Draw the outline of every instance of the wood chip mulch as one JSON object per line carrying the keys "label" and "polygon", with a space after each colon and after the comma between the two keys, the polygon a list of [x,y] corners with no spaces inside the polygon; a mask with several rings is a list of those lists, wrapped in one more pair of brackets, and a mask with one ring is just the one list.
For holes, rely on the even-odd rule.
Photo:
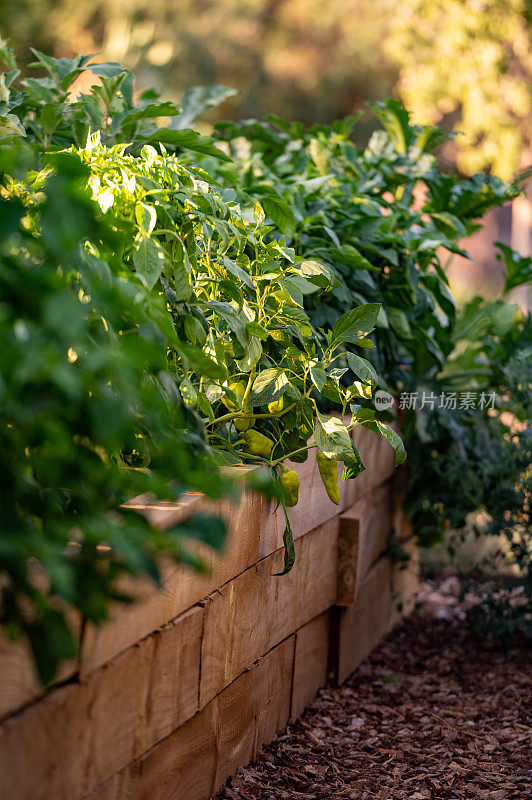
{"label": "wood chip mulch", "polygon": [[390,635],[339,689],[323,688],[315,702],[265,749],[255,763],[240,769],[217,796],[217,800],[338,800],[345,798],[357,800],[524,800],[532,798],[532,741],[530,651],[520,647],[505,652],[474,637],[464,623],[455,585],[448,581],[447,592],[425,583],[421,591],[421,609]]}

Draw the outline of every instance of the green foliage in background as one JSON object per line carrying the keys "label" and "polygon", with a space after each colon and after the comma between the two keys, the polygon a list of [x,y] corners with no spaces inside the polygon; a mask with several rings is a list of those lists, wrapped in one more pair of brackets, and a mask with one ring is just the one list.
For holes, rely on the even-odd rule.
{"label": "green foliage in background", "polygon": [[532,81],[532,11],[528,0],[409,0],[400,4],[387,40],[386,49],[388,56],[400,65],[398,86],[399,94],[416,119],[425,123],[446,125],[460,133],[455,142],[457,165],[466,172],[490,170],[508,180],[531,163]]}
{"label": "green foliage in background", "polygon": [[331,0],[325,5],[317,0],[183,0],[177,3],[166,0],[93,0],[83,3],[71,0],[4,0],[0,8],[0,32],[10,39],[23,63],[27,63],[29,48],[34,47],[56,56],[72,56],[75,52],[101,53],[104,60],[119,61],[135,73],[139,86],[146,87],[157,86],[168,97],[178,101],[190,86],[220,84],[235,87],[239,93],[229,104],[230,113],[237,118],[252,116],[262,118],[272,111],[310,122],[331,119],[349,112],[369,98],[381,98],[391,93],[397,69],[384,58],[382,45],[396,5],[392,0]]}

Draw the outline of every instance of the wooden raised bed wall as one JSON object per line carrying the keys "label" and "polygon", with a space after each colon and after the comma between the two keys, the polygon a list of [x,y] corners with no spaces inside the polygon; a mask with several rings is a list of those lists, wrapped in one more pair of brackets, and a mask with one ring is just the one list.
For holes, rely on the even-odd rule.
{"label": "wooden raised bed wall", "polygon": [[[207,503],[201,495],[189,495],[178,504],[148,504],[137,498],[136,506],[163,527],[194,511],[213,507],[226,518],[230,532],[223,556],[212,557],[210,575],[202,577],[174,566],[165,566],[163,589],[157,591],[148,583],[136,586],[140,600],[130,607],[117,607],[104,628],[83,630],[79,662],[64,666],[60,683],[42,696],[25,647],[0,641],[1,702],[0,745],[0,798],[19,800],[207,800],[241,764],[248,763],[288,720],[296,718],[327,681],[343,681],[413,603],[417,581],[416,555],[408,521],[400,511],[393,451],[384,439],[362,429],[354,436],[368,469],[357,480],[343,483],[340,509],[329,501],[321,482],[314,455],[296,467],[301,479],[300,502],[290,513],[295,539],[296,563],[289,575],[277,577],[283,563],[282,534],[284,529],[282,512],[251,492],[244,492],[238,505]],[[391,562],[385,553],[392,529],[412,556],[406,570]]]}

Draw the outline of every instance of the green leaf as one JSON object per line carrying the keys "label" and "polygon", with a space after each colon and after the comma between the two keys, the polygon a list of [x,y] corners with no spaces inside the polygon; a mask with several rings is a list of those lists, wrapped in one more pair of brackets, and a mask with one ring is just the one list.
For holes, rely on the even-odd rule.
{"label": "green leaf", "polygon": [[375,114],[379,119],[390,138],[395,145],[398,152],[406,152],[412,140],[413,132],[409,124],[409,114],[404,108],[400,102],[394,99],[388,99],[383,102],[371,103],[370,106]]}
{"label": "green leaf", "polygon": [[359,452],[352,442],[349,432],[340,419],[336,417],[327,417],[317,411],[317,422],[315,430],[315,442],[319,449],[329,458],[338,460],[350,465],[357,475],[364,469]]}
{"label": "green leaf", "polygon": [[400,309],[392,307],[388,307],[387,312],[388,322],[398,337],[405,339],[412,339],[413,337],[409,322],[405,312]]}
{"label": "green leaf", "polygon": [[196,390],[188,376],[187,376],[180,382],[179,389],[184,403],[188,406],[193,408],[197,406],[198,396]]}
{"label": "green leaf", "polygon": [[310,141],[309,150],[311,157],[321,176],[325,176],[328,171],[329,158],[330,154],[328,145],[325,144],[319,140],[314,138]]}
{"label": "green leaf", "polygon": [[344,342],[356,343],[359,339],[363,339],[374,329],[381,305],[377,303],[362,305],[347,312],[338,319],[335,323],[332,330],[332,338],[331,345],[335,347]]}
{"label": "green leaf", "polygon": [[279,198],[269,197],[262,197],[262,206],[267,215],[271,218],[274,223],[287,238],[291,239],[294,235],[296,224],[294,213],[287,203]]}
{"label": "green leaf", "polygon": [[262,348],[260,340],[256,337],[252,336],[244,352],[244,357],[237,362],[239,369],[243,372],[250,372],[261,358],[262,352]]}
{"label": "green leaf", "polygon": [[226,369],[224,365],[216,364],[201,348],[188,344],[184,342],[180,342],[177,350],[186,360],[188,365],[192,368],[199,374],[216,379],[225,379],[226,375]]}
{"label": "green leaf", "polygon": [[377,385],[378,380],[378,376],[370,362],[352,353],[347,352],[346,355],[350,369],[364,382],[373,386]]}
{"label": "green leaf", "polygon": [[157,281],[161,273],[165,263],[166,258],[164,250],[157,242],[150,238],[144,236],[135,243],[135,247],[133,251],[133,262],[136,270],[148,289],[152,289]]}
{"label": "green leaf", "polygon": [[172,121],[169,127],[176,130],[180,130],[189,127],[207,108],[220,105],[224,100],[237,94],[237,90],[221,85],[216,84],[208,87],[192,87],[187,89],[183,97],[181,113]]}
{"label": "green leaf", "polygon": [[283,367],[276,367],[264,370],[258,375],[253,384],[250,400],[252,405],[263,405],[278,399],[281,395],[285,393],[290,384]]}
{"label": "green leaf", "polygon": [[203,514],[197,514],[188,518],[183,522],[176,526],[175,531],[183,536],[205,542],[215,549],[220,551],[223,546],[225,540],[226,530],[225,523],[219,516]]}
{"label": "green leaf", "polygon": [[313,383],[319,392],[321,392],[324,386],[327,379],[327,373],[321,364],[310,365],[310,371],[311,379]]}
{"label": "green leaf", "polygon": [[496,256],[497,260],[502,261],[506,267],[507,272],[505,282],[504,292],[506,293],[520,285],[532,283],[532,259],[527,256],[522,256],[506,245],[500,242],[495,242],[497,249],[501,252]]}
{"label": "green leaf", "polygon": [[123,73],[129,72],[119,62],[102,62],[95,64],[90,64],[88,67],[93,74],[103,78],[114,78]]}
{"label": "green leaf", "polygon": [[75,657],[77,650],[76,641],[63,616],[58,611],[46,610],[40,618],[26,627],[26,631],[33,653],[38,673],[43,685],[48,685],[55,676],[59,662],[63,659]]}
{"label": "green leaf", "polygon": [[150,135],[146,141],[157,142],[215,157],[223,161],[231,161],[230,157],[226,155],[223,151],[216,146],[212,137],[202,135],[191,129],[175,130],[168,128],[158,130]]}
{"label": "green leaf", "polygon": [[260,203],[256,202],[253,208],[253,215],[256,225],[259,226],[263,224],[265,219],[265,214],[263,209]]}
{"label": "green leaf", "polygon": [[297,267],[302,276],[307,278],[321,288],[325,288],[329,286],[333,286],[337,281],[335,274],[330,268],[316,261],[310,260],[305,260],[297,265]]}
{"label": "green leaf", "polygon": [[6,85],[5,78],[5,74],[1,72],[0,77],[0,104],[3,103],[7,104],[9,101],[10,94],[9,90]]}
{"label": "green leaf", "polygon": [[170,117],[179,114],[180,108],[173,103],[169,102],[162,102],[160,103],[152,103],[145,106],[137,107],[129,111],[122,115],[117,115],[112,121],[118,120],[122,126],[141,119],[163,117]]}
{"label": "green leaf", "polygon": [[378,420],[365,420],[361,422],[363,426],[377,434],[382,434],[395,450],[395,466],[398,466],[406,460],[406,451],[402,439],[393,428]]}
{"label": "green leaf", "polygon": [[225,267],[232,275],[245,284],[250,287],[254,287],[254,283],[252,278],[250,274],[233,260],[225,255],[223,257],[223,262]]}
{"label": "green leaf", "polygon": [[336,259],[345,265],[353,269],[362,270],[366,270],[380,274],[381,269],[372,265],[370,261],[366,258],[353,246],[349,244],[343,244],[340,249],[333,252]]}
{"label": "green leaf", "polygon": [[0,114],[0,137],[14,136],[26,136],[26,132],[19,119],[14,114]]}
{"label": "green leaf", "polygon": [[135,217],[142,233],[149,237],[155,227],[157,219],[157,214],[155,208],[140,201],[136,203],[135,210]]}
{"label": "green leaf", "polygon": [[246,328],[250,336],[257,336],[260,340],[265,341],[269,335],[267,329],[257,322],[252,321],[247,323],[246,324]]}

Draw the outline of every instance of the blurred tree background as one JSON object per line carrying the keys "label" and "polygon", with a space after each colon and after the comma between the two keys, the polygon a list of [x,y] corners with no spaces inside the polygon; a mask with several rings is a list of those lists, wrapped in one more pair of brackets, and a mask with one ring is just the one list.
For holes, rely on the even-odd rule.
{"label": "blurred tree background", "polygon": [[532,0],[345,0],[156,0],[1,0],[0,26],[3,36],[9,38],[22,62],[31,61],[30,46],[58,56],[98,51],[106,59],[121,61],[137,74],[140,86],[155,85],[171,99],[178,100],[188,86],[220,83],[236,88],[240,94],[212,115],[264,118],[269,112],[306,122],[328,122],[352,112],[366,101],[398,94],[420,123],[437,123],[461,133],[447,154],[464,172],[491,170],[507,180],[531,162],[532,110]]}
{"label": "blurred tree background", "polygon": [[[30,46],[61,57],[90,51],[123,63],[135,72],[138,88],[156,85],[166,98],[178,101],[188,86],[218,83],[233,87],[240,92],[209,114],[210,121],[222,118],[263,118],[271,113],[308,123],[329,122],[363,106],[365,101],[398,95],[420,123],[436,123],[458,134],[442,156],[465,173],[486,170],[510,179],[532,163],[532,0],[283,0],[27,0],[2,0],[0,7],[0,33],[11,41],[23,63],[31,62]],[[515,203],[513,215],[503,209],[486,222],[486,230],[473,247],[473,256],[491,272],[492,291],[496,291],[498,266],[493,260],[491,242],[496,239],[511,242],[525,255],[531,253],[532,207],[526,199]],[[459,268],[478,290],[480,273],[462,263]],[[369,117],[359,125],[357,138],[366,138],[372,123]]]}

